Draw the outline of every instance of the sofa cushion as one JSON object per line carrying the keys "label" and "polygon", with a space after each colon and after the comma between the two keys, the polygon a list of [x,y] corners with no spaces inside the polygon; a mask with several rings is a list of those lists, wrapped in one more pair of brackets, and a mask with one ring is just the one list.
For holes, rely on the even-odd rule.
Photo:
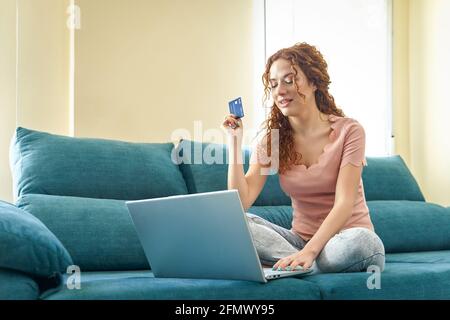
{"label": "sofa cushion", "polygon": [[[182,139],[177,147],[176,157],[190,193],[227,190],[228,157],[228,148],[226,144],[203,143]],[[423,195],[416,181],[400,156],[390,156],[388,157],[367,157],[368,166],[364,167],[362,175],[366,200],[401,200],[424,201]],[[253,205],[258,206],[291,205],[291,200],[280,187],[278,174],[269,175],[264,188]],[[250,147],[243,147],[244,173],[248,170],[251,151]]]}
{"label": "sofa cushion", "polygon": [[385,264],[385,268],[383,272],[379,273],[379,289],[372,286],[378,284],[374,280],[376,275],[371,273],[361,272],[320,274],[305,276],[302,280],[311,282],[319,286],[323,299],[328,300],[363,300],[382,299],[403,300],[418,299],[422,300],[447,299],[450,297],[450,263],[401,263],[391,262]]}
{"label": "sofa cushion", "polygon": [[29,276],[21,272],[16,271],[7,269],[0,269],[0,300],[35,300],[39,298],[40,292],[38,284]]}
{"label": "sofa cushion", "polygon": [[[450,210],[435,204],[419,201],[367,201],[371,218],[376,232],[380,237],[384,244],[386,252],[403,252],[418,251],[441,250],[450,249]],[[293,210],[291,206],[252,206],[248,211],[287,229],[291,229],[292,215]]]}
{"label": "sofa cushion", "polygon": [[19,207],[31,213],[42,221],[60,240],[70,253],[75,264],[79,266],[81,271],[96,270],[125,270],[148,269],[149,266],[128,211],[124,201],[116,200],[96,199],[58,196],[26,194],[20,197],[17,203]]}
{"label": "sofa cushion", "polygon": [[369,201],[367,202],[376,233],[380,236],[384,244],[386,252],[400,252],[423,251],[450,249],[450,212],[444,207],[434,204],[418,201]]}
{"label": "sofa cushion", "polygon": [[6,202],[0,201],[0,268],[6,268],[23,272],[29,274],[42,277],[51,276],[55,273],[64,272],[68,266],[72,264],[72,260],[70,255],[55,235],[40,221],[32,215]]}
{"label": "sofa cushion", "polygon": [[51,134],[18,127],[11,146],[11,163],[16,197],[25,194],[43,194],[128,200],[160,197],[187,193],[187,189],[179,168],[170,159],[173,143],[133,143],[102,139],[76,138]]}
{"label": "sofa cushion", "polygon": [[81,274],[80,289],[69,290],[65,285],[58,291],[44,292],[40,299],[57,300],[74,300],[78,299],[87,300],[105,299],[112,300],[116,299],[125,300],[139,300],[143,299],[156,300],[232,300],[236,299],[241,300],[245,299],[258,300],[315,300],[320,299],[320,293],[318,287],[313,283],[294,278],[277,279],[264,284],[249,281],[229,280],[221,280],[169,278],[154,278],[153,273],[149,271],[137,271],[133,272],[124,271],[120,272],[85,272]]}
{"label": "sofa cushion", "polygon": [[[227,190],[228,154],[228,150],[227,146],[223,144],[203,143],[186,140],[181,140],[176,149],[174,156],[176,160],[180,165],[180,168],[187,185],[189,193],[197,193],[224,190]],[[269,175],[264,187],[254,204],[256,206],[264,206],[291,205],[291,200],[282,190],[279,183],[279,179],[277,174],[273,175]],[[248,170],[251,151],[245,147],[243,150],[244,170]]]}
{"label": "sofa cushion", "polygon": [[363,167],[362,177],[364,186],[365,196],[367,201],[374,200],[400,200],[421,201],[425,201],[424,197],[415,179],[400,156],[390,156],[388,157],[367,157],[367,166]]}
{"label": "sofa cushion", "polygon": [[274,223],[287,229],[291,229],[292,225],[292,216],[293,210],[291,206],[264,206],[260,207],[256,206],[253,206],[248,209],[248,212],[255,214],[261,217],[270,222]]}

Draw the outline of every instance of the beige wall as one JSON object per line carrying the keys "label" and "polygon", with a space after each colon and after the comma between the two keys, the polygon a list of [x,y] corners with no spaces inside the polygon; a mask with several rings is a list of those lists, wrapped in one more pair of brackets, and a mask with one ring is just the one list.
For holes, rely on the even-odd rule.
{"label": "beige wall", "polygon": [[395,138],[395,153],[401,155],[409,167],[411,167],[410,148],[410,132],[409,93],[409,0],[394,0],[393,5],[393,86],[392,90],[393,94],[393,131]]}
{"label": "beige wall", "polygon": [[409,32],[410,52],[409,66],[410,70],[410,126],[411,160],[412,168],[425,192],[426,200],[449,206],[450,202],[450,147],[448,119],[450,119],[450,105],[448,101],[448,97],[450,78],[450,44],[447,40],[450,36],[450,0],[410,0],[410,7]]}
{"label": "beige wall", "polygon": [[394,13],[393,17],[394,35],[394,79],[393,83],[394,123],[394,131],[396,139],[396,152],[404,158],[417,180],[428,201],[450,207],[450,147],[447,120],[450,116],[450,105],[447,98],[448,86],[450,82],[450,63],[447,57],[450,56],[450,45],[447,40],[450,36],[450,0],[394,0]]}
{"label": "beige wall", "polygon": [[[68,96],[69,62],[69,33],[66,24],[67,15],[66,10],[69,0],[1,0],[0,5],[0,106],[1,110],[0,125],[0,198],[9,201],[13,201],[8,155],[9,144],[16,125],[38,130],[48,131],[61,134],[68,134],[69,122]],[[16,59],[17,63],[17,82],[16,79]],[[16,39],[16,25],[17,27],[17,42]]]}
{"label": "beige wall", "polygon": [[245,121],[251,123],[253,118],[252,1],[232,0],[165,0],[135,0],[126,2],[121,0],[76,0],[81,12],[81,29],[75,33],[75,136],[90,136],[137,141],[168,142],[176,129],[185,128],[194,139],[194,121],[201,121],[201,132],[212,129],[220,130],[220,124],[228,110],[227,101],[237,96],[242,96],[245,106]]}
{"label": "beige wall", "polygon": [[9,168],[8,147],[16,125],[16,45],[16,0],[2,0],[0,3],[0,98],[0,190],[0,200],[12,201],[12,182]]}
{"label": "beige wall", "polygon": [[[220,124],[228,109],[227,101],[242,95],[246,115],[243,122],[253,123],[253,12],[253,1],[189,0],[131,0],[77,0],[81,15],[81,29],[75,31],[74,52],[70,50],[70,32],[66,24],[68,18],[67,7],[71,0],[18,0],[18,22],[16,18],[16,0],[1,1],[2,26],[1,35],[1,88],[8,93],[1,95],[2,114],[0,176],[5,183],[0,187],[0,198],[12,201],[11,182],[7,153],[10,139],[16,125],[59,134],[108,138],[135,141],[157,142],[170,140],[175,130],[183,128],[187,130],[182,136],[198,140],[215,141],[212,137],[203,136],[209,128],[215,130],[221,135]],[[18,77],[16,90],[16,49],[15,32],[16,22],[18,27]],[[74,81],[74,106],[71,110],[70,81]],[[74,75],[69,73],[71,61],[75,61]]]}
{"label": "beige wall", "polygon": [[28,128],[62,134],[69,134],[69,111],[68,107],[69,99],[68,93],[69,67],[69,30],[66,24],[67,16],[66,10],[69,0],[18,0],[18,102],[18,125]]}

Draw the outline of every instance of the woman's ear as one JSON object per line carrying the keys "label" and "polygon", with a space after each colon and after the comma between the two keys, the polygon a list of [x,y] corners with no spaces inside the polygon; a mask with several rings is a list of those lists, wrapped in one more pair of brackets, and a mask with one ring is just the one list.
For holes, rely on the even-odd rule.
{"label": "woman's ear", "polygon": [[316,85],[311,81],[308,80],[309,87],[310,86],[311,86],[313,90],[314,93],[317,89]]}

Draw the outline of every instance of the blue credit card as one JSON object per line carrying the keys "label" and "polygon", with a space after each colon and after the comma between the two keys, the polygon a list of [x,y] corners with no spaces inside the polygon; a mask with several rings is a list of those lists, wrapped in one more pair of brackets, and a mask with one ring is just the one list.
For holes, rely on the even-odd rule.
{"label": "blue credit card", "polygon": [[229,105],[230,113],[233,114],[239,118],[245,117],[244,116],[242,101],[241,97],[238,98],[233,100],[229,102]]}

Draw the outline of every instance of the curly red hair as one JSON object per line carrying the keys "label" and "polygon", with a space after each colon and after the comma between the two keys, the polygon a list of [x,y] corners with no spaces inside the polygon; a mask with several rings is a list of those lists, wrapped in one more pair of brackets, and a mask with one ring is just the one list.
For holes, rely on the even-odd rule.
{"label": "curly red hair", "polygon": [[[264,85],[264,100],[267,101],[271,91],[269,79],[270,68],[275,61],[279,59],[284,59],[290,61],[293,70],[296,75],[295,65],[301,69],[307,78],[309,83],[316,86],[315,97],[318,109],[321,113],[339,116],[344,116],[343,111],[336,106],[333,96],[328,92],[331,81],[327,70],[328,66],[321,53],[314,46],[304,43],[298,43],[290,47],[281,49],[268,58],[266,65],[265,71],[262,76],[262,80]],[[279,163],[278,172],[282,174],[291,168],[291,166],[300,164],[302,155],[295,151],[295,147],[292,128],[288,120],[276,106],[275,101],[271,107],[271,111],[268,118],[263,124],[266,131],[265,135],[268,151],[267,155],[271,156],[271,133],[273,129],[279,129]],[[297,91],[301,97],[305,97],[298,89],[297,85],[295,84]]]}

